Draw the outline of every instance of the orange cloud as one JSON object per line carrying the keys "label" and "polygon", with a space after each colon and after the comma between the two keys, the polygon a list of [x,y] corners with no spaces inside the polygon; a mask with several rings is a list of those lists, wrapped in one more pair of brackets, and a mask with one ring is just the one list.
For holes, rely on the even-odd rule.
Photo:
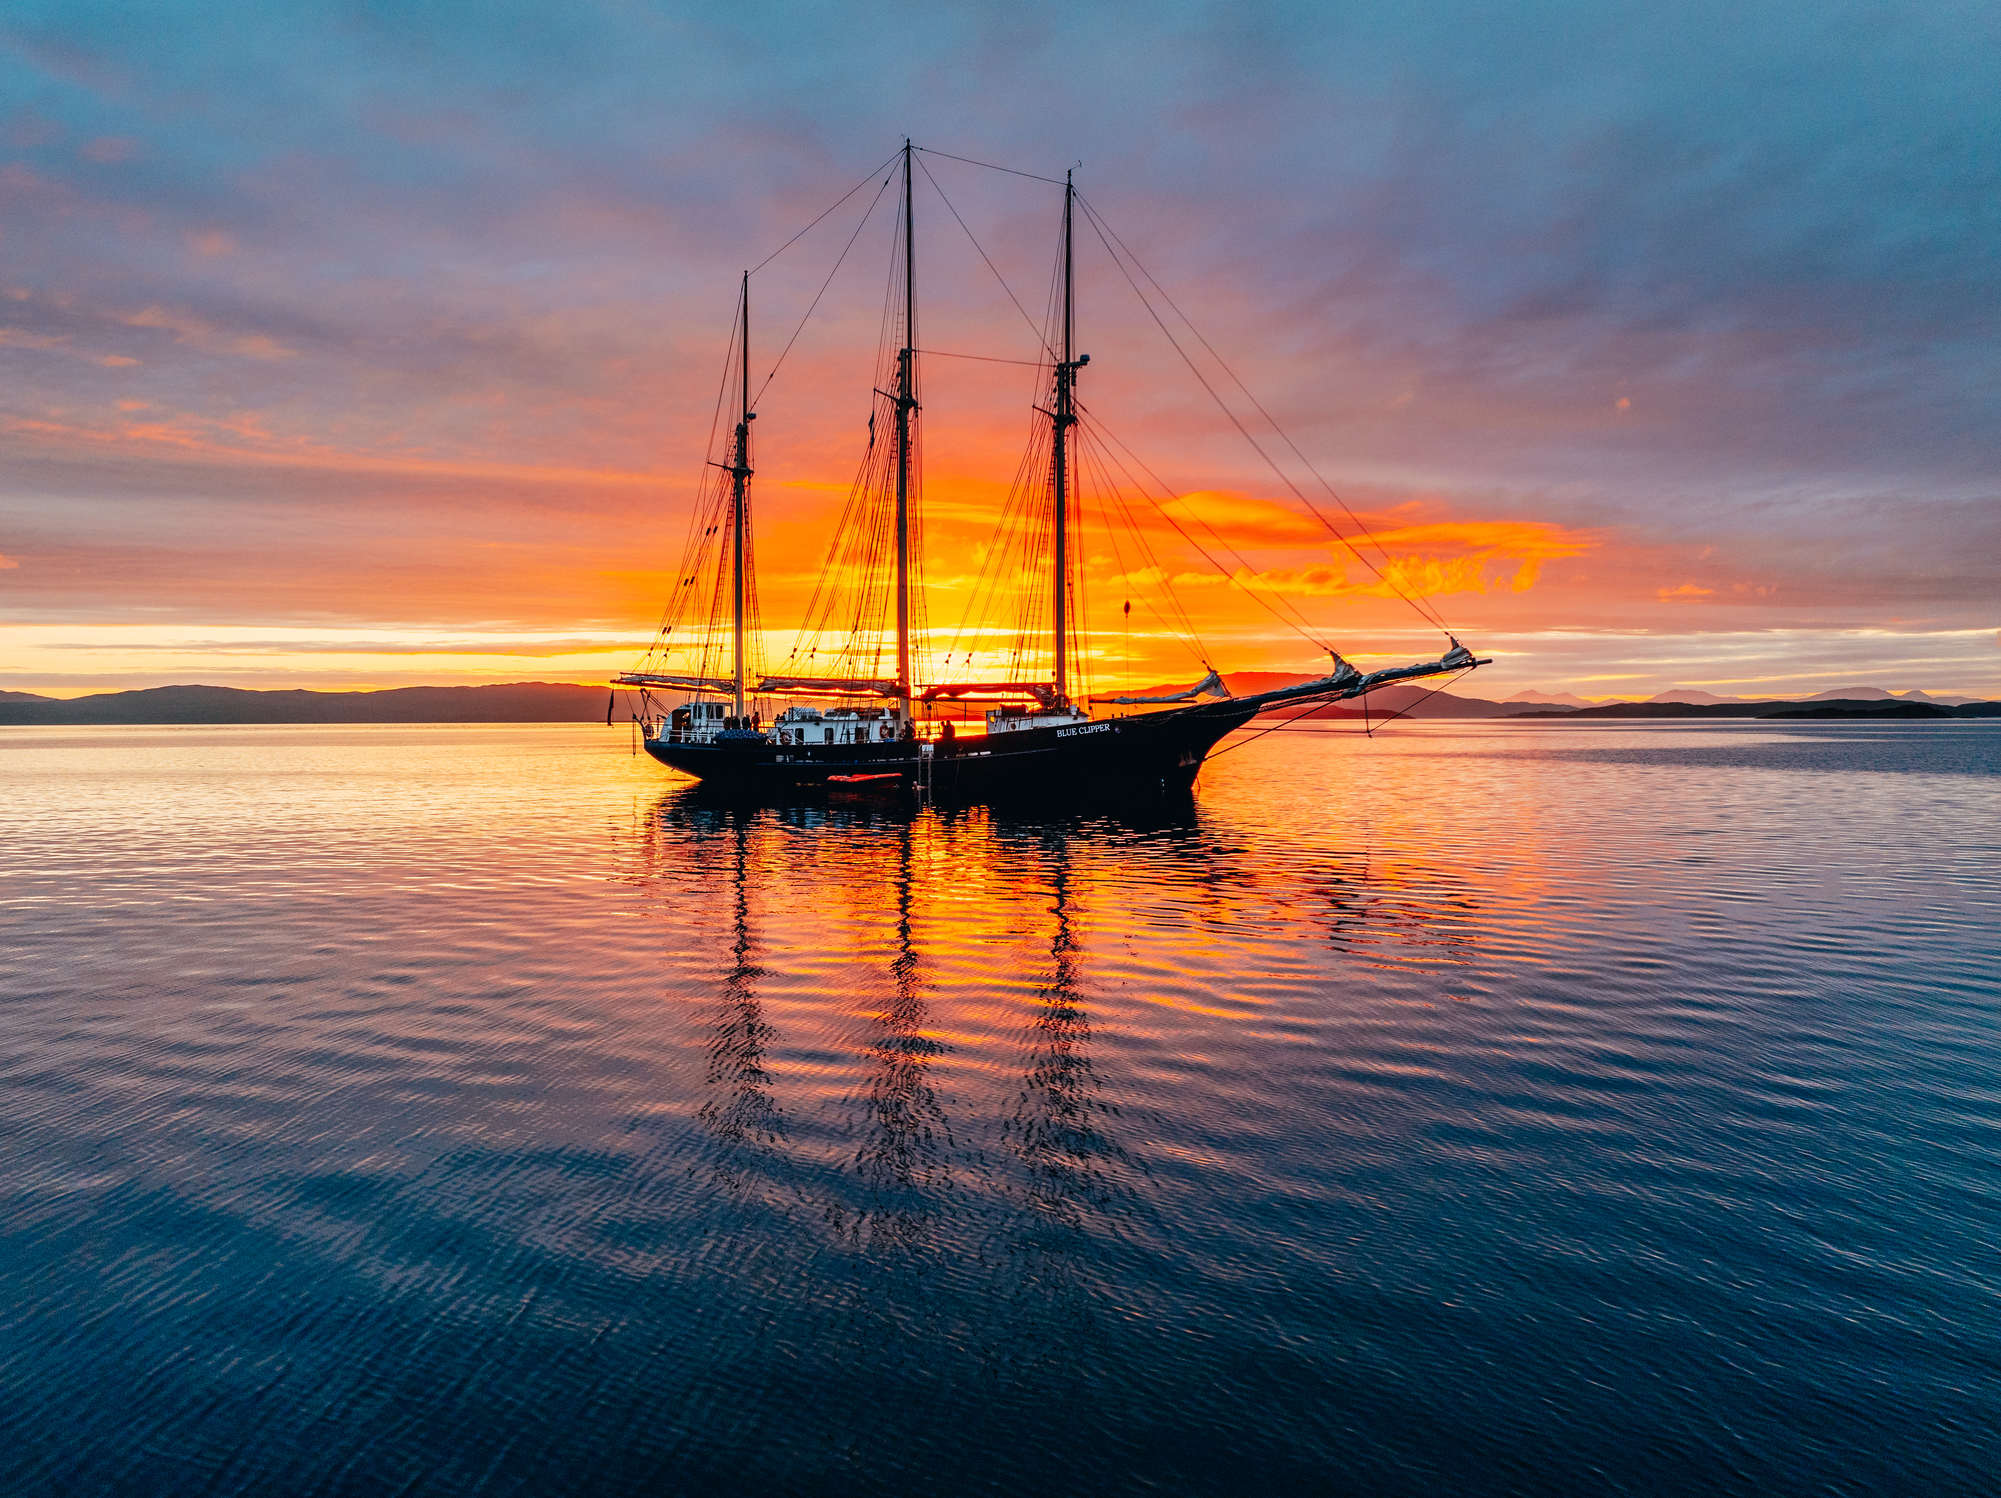
{"label": "orange cloud", "polygon": [[1365,581],[1325,590],[1388,596],[1395,592],[1425,595],[1490,591],[1489,570],[1510,568],[1509,589],[1521,593],[1536,586],[1544,563],[1579,556],[1599,545],[1595,536],[1551,522],[1519,520],[1427,522],[1371,532],[1357,539],[1356,547],[1381,573]]}
{"label": "orange cloud", "polygon": [[[183,415],[156,421],[122,421],[110,426],[91,426],[32,418],[0,418],[0,431],[150,461],[173,457],[198,462],[259,467],[312,469],[332,473],[400,475],[430,478],[487,479],[585,486],[632,487],[654,490],[673,487],[676,475],[638,471],[360,453],[271,434],[255,412],[220,421]],[[148,402],[118,402],[121,412],[152,409]]]}
{"label": "orange cloud", "polygon": [[1444,521],[1406,526],[1372,533],[1364,539],[1388,551],[1407,547],[1480,556],[1490,560],[1514,560],[1520,564],[1512,586],[1522,592],[1535,585],[1542,563],[1578,556],[1598,545],[1594,536],[1547,521]]}
{"label": "orange cloud", "polygon": [[265,335],[234,336],[223,332],[198,317],[157,306],[151,306],[119,318],[124,325],[171,332],[177,342],[211,352],[231,353],[251,358],[270,360],[290,358],[295,353],[292,349]]}
{"label": "orange cloud", "polygon": [[1657,590],[1657,598],[1664,602],[1696,602],[1714,596],[1714,590],[1690,582],[1686,582],[1672,588],[1663,587]]}
{"label": "orange cloud", "polygon": [[[1335,542],[1336,563],[1272,569],[1237,569],[1237,580],[1273,592],[1325,596],[1487,592],[1497,583],[1496,571],[1506,571],[1510,589],[1520,593],[1536,586],[1545,562],[1576,557],[1599,546],[1596,536],[1551,522],[1527,520],[1441,520],[1367,531],[1353,539],[1368,563],[1358,565],[1346,548]],[[1322,521],[1273,500],[1224,491],[1195,491],[1168,501],[1162,508],[1176,522],[1232,548],[1327,548],[1330,536]]]}
{"label": "orange cloud", "polygon": [[1178,522],[1196,522],[1233,546],[1286,546],[1315,545],[1325,541],[1327,533],[1319,522],[1275,501],[1224,491],[1195,491],[1169,500],[1161,507]]}
{"label": "orange cloud", "polygon": [[136,366],[139,360],[121,355],[91,355],[74,347],[68,335],[33,334],[21,329],[0,328],[0,348],[16,348],[47,352],[59,352],[86,358],[103,367],[116,368]]}

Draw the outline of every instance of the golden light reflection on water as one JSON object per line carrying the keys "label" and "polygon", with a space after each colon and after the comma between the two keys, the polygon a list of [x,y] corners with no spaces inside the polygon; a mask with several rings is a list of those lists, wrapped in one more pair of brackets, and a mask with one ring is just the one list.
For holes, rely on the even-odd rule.
{"label": "golden light reflection on water", "polygon": [[[957,1193],[1011,1192],[1026,1222],[1069,1233],[1118,1232],[1142,1195],[1144,1172],[1122,1138],[1133,1123],[1108,1092],[1100,1029],[1117,1037],[1114,1091],[1132,1092],[1136,1058],[1146,1090],[1172,1073],[1236,1069],[1229,1052],[1316,1021],[1293,1014],[1328,959],[1404,971],[1462,964],[1478,943],[1478,895],[1442,868],[1403,854],[1272,859],[1253,834],[1186,802],[1124,817],[1040,818],[981,808],[956,809],[858,801],[782,809],[736,807],[681,784],[657,795],[636,823],[634,882],[677,944],[691,928],[713,965],[686,997],[706,1038],[703,1090],[694,1114],[712,1140],[714,1184],[728,1193],[783,1201],[821,1217],[839,1238],[867,1250],[910,1249],[929,1238]],[[1226,1043],[1212,1031],[1216,1023],[1252,1030]],[[1048,1248],[1039,1229],[1018,1242]]]}
{"label": "golden light reflection on water", "polygon": [[[444,1469],[456,1452],[535,1448],[503,1490],[615,1464],[618,1491],[660,1491],[693,1453],[728,1491],[898,1455],[898,1487],[1129,1485],[1136,1450],[1165,1454],[1145,1478],[1343,1471],[1365,1426],[1391,1456],[1369,1475],[1459,1492],[1563,1469],[1585,1488],[1632,1438],[1636,1388],[1698,1455],[1794,1442],[1833,1379],[1849,1402],[1915,1377],[1969,1430],[1989,1429],[1982,1194],[1992,1138],[1998,733],[1557,730],[1430,724],[1381,739],[1270,739],[1222,754],[1190,803],[1124,819],[840,803],[772,811],[718,806],[588,728],[206,729],[0,734],[0,1094],[9,1133],[0,1275],[24,1491],[114,1490],[124,1471],[91,1462],[139,1420],[186,1452],[199,1489],[238,1469],[292,1492]],[[1840,1452],[1842,1471],[1955,1471],[1927,1425]],[[1578,1412],[1578,1438],[1516,1448],[1554,1390]],[[1454,1436],[1398,1444],[1414,1407]],[[1743,1412],[1791,1400],[1750,1438]]]}

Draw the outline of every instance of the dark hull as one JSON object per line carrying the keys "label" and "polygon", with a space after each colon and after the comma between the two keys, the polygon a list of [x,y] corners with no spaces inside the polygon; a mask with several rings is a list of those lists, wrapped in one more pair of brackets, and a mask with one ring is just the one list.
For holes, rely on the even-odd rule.
{"label": "dark hull", "polygon": [[1070,726],[1028,729],[937,745],[929,756],[918,743],[783,746],[748,738],[707,743],[646,742],[647,753],[665,765],[703,780],[710,789],[756,796],[924,792],[945,800],[987,801],[1032,798],[1042,801],[1123,800],[1186,793],[1214,744],[1257,714],[1256,702],[1229,701]]}

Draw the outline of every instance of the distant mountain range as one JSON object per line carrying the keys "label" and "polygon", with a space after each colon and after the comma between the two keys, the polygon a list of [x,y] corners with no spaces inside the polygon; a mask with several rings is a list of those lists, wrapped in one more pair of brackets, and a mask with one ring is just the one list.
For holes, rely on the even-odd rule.
{"label": "distant mountain range", "polygon": [[[371,691],[256,690],[194,685],[112,692],[65,700],[0,690],[0,725],[299,724],[557,722],[603,722],[609,705],[606,686],[528,682],[477,686],[400,688]],[[1666,692],[1646,701],[1591,704],[1569,693],[1522,692],[1503,702],[1405,684],[1371,693],[1366,708],[1349,702],[1312,709],[1315,718],[1527,719],[1671,718],[1898,719],[2001,716],[2001,703],[1854,687],[1800,699],[1726,699],[1695,691]],[[1225,677],[1229,689],[1238,695],[1311,679],[1297,674],[1246,671]],[[615,710],[622,721],[629,707],[622,699]]]}
{"label": "distant mountain range", "polygon": [[[1958,696],[1936,697],[1919,690],[1895,693],[1876,687],[1852,687],[1823,691],[1801,700],[1808,702],[1839,701],[1917,701],[1952,706],[1975,702],[1980,699]],[[1648,703],[1677,703],[1703,706],[1767,702],[1779,699],[1720,696],[1695,689],[1674,689],[1646,699]],[[1598,706],[1573,699],[1568,705],[1583,707]]]}
{"label": "distant mountain range", "polygon": [[1657,718],[1822,719],[1935,719],[1965,717],[2001,717],[2001,702],[1968,701],[1951,704],[1886,697],[1877,698],[1826,698],[1698,703],[1655,701],[1605,704],[1583,709],[1539,711],[1513,716],[1540,719]]}
{"label": "distant mountain range", "polygon": [[[1920,691],[1897,695],[1880,688],[1860,688],[1822,693],[1808,699],[1727,699],[1696,691],[1664,693],[1646,701],[1593,703],[1569,693],[1523,692],[1499,702],[1412,685],[1395,685],[1370,694],[1366,709],[1351,703],[1315,708],[1308,716],[1349,718],[1496,719],[1736,717],[1899,718],[2001,715],[2001,704],[1962,698],[1932,698]],[[1240,694],[1309,679],[1272,673],[1240,673],[1225,677],[1226,686]]]}
{"label": "distant mountain range", "polygon": [[1534,690],[1527,690],[1515,694],[1506,699],[1503,705],[1524,707],[1562,707],[1579,708],[1593,706],[1591,702],[1570,692],[1549,692]]}
{"label": "distant mountain range", "polygon": [[603,721],[608,705],[607,687],[531,682],[499,685],[403,688],[361,692],[267,691],[194,685],[106,693],[65,700],[14,693],[0,694],[0,725],[51,724],[288,724]]}

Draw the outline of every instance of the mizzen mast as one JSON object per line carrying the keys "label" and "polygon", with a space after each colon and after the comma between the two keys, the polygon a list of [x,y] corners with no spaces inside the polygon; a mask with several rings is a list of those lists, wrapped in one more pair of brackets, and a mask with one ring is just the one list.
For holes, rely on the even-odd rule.
{"label": "mizzen mast", "polygon": [[1053,622],[1054,690],[1058,701],[1067,701],[1069,638],[1069,564],[1067,525],[1069,506],[1069,432],[1076,423],[1074,389],[1077,371],[1088,362],[1088,357],[1074,358],[1073,229],[1074,184],[1072,174],[1066,171],[1062,235],[1062,262],[1060,355],[1055,370],[1055,395],[1052,416],[1053,515]]}
{"label": "mizzen mast", "polygon": [[736,427],[730,474],[732,479],[732,622],[734,711],[740,721],[746,716],[746,557],[748,485],[752,472],[749,462],[749,423],[755,418],[750,408],[748,343],[749,335],[748,271],[742,281],[740,348],[741,352],[739,418]]}
{"label": "mizzen mast", "polygon": [[914,211],[912,185],[912,144],[907,137],[903,153],[904,340],[899,352],[895,403],[896,465],[894,535],[895,568],[894,599],[896,630],[896,695],[906,721],[911,715],[912,680],[910,642],[910,586],[909,525],[912,459],[912,418],[919,405],[916,396],[914,262]]}

